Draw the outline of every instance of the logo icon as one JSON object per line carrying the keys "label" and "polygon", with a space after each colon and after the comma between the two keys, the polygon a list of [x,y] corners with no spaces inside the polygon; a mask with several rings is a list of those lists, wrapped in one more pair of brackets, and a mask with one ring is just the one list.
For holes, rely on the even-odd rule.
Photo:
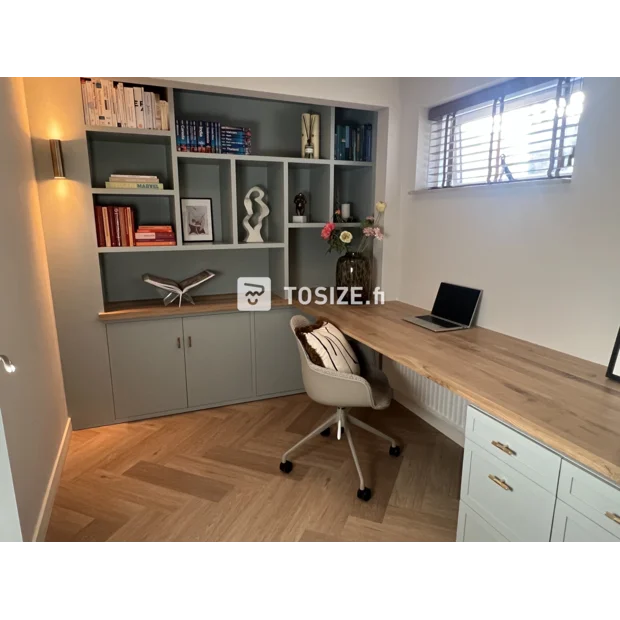
{"label": "logo icon", "polygon": [[252,277],[246,278],[242,277],[237,279],[237,306],[239,311],[267,311],[271,309],[271,279],[268,277]]}

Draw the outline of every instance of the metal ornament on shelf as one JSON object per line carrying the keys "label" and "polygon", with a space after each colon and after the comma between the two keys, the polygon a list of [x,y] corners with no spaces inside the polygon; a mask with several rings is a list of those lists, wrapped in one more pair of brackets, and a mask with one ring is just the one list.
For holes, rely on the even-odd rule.
{"label": "metal ornament on shelf", "polygon": [[302,157],[308,159],[317,159],[319,156],[319,129],[320,116],[318,114],[306,113],[302,115]]}
{"label": "metal ornament on shelf", "polygon": [[[269,215],[270,211],[269,207],[264,201],[265,191],[258,186],[253,186],[247,193],[244,199],[244,206],[247,214],[243,219],[242,224],[247,234],[245,241],[247,243],[262,243],[264,241],[261,235],[262,223],[265,218]],[[253,204],[253,199],[259,206],[259,210],[256,224],[253,227],[249,220],[254,216]],[[253,198],[253,194],[257,195]]]}
{"label": "metal ornament on shelf", "polygon": [[307,199],[303,193],[299,193],[295,196],[293,201],[295,205],[296,214],[293,218],[293,223],[307,223],[308,217],[305,212],[307,205]]}

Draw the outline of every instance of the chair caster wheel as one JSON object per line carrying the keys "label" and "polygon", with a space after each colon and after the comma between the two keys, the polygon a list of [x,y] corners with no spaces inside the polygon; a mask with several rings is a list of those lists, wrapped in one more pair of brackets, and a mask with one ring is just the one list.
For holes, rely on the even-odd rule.
{"label": "chair caster wheel", "polygon": [[329,427],[328,427],[321,432],[320,435],[324,437],[329,437],[331,433],[331,431]]}
{"label": "chair caster wheel", "polygon": [[291,472],[293,467],[293,463],[287,460],[288,461],[282,462],[281,462],[279,467],[282,472],[287,474]]}
{"label": "chair caster wheel", "polygon": [[366,487],[363,489],[358,489],[357,494],[358,499],[359,499],[366,502],[370,500],[371,496],[371,489]]}
{"label": "chair caster wheel", "polygon": [[400,456],[401,452],[401,450],[400,446],[391,446],[389,449],[389,455],[395,457],[396,457]]}

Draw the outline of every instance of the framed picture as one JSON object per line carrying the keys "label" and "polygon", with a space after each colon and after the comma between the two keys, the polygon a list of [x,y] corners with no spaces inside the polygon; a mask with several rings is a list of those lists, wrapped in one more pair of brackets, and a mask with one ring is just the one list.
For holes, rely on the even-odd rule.
{"label": "framed picture", "polygon": [[183,229],[183,242],[196,242],[213,241],[212,202],[210,198],[192,199],[181,199],[181,205]]}
{"label": "framed picture", "polygon": [[620,349],[620,330],[619,330],[612,353],[606,375],[607,377],[616,381],[620,381],[620,361],[618,360],[618,356]]}

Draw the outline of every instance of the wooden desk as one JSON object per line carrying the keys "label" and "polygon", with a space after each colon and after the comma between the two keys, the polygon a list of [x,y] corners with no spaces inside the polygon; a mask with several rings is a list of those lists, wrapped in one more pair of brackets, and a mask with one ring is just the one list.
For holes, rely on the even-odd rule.
{"label": "wooden desk", "polygon": [[381,306],[298,306],[310,314],[330,320],[346,334],[387,357],[438,383],[494,416],[620,486],[620,384],[605,378],[605,367],[537,345],[482,328],[442,333],[435,333],[403,321],[404,317],[428,312],[400,302],[389,302]]}

